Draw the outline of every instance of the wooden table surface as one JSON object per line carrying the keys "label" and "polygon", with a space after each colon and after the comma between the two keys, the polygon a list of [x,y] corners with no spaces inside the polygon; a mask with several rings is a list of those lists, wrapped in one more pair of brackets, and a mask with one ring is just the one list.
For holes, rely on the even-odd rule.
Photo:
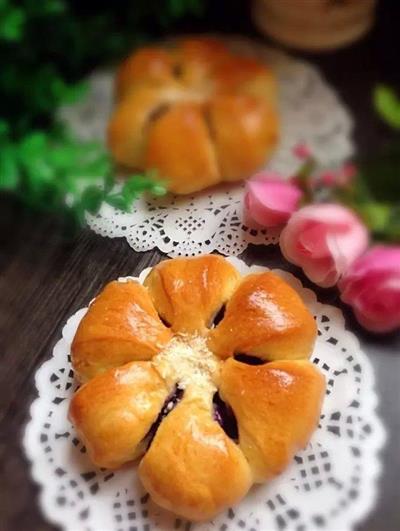
{"label": "wooden table surface", "polygon": [[[52,219],[25,211],[11,198],[0,198],[0,205],[0,445],[0,531],[48,531],[54,528],[43,519],[37,504],[38,489],[30,478],[29,468],[21,448],[21,437],[28,418],[29,407],[35,396],[34,375],[41,363],[49,357],[67,318],[78,309],[86,305],[106,282],[119,276],[138,274],[142,269],[161,260],[164,256],[156,250],[146,253],[135,253],[123,239],[105,239],[85,229],[73,240],[64,238],[61,228]],[[399,50],[397,34],[398,29],[389,34],[386,26],[379,25],[367,40],[346,50],[333,54],[313,58],[350,108],[356,120],[356,141],[361,152],[365,152],[386,141],[392,133],[377,119],[371,108],[371,89],[377,80],[387,80],[400,86],[397,54]],[[399,489],[398,477],[400,473],[400,412],[399,399],[400,377],[400,334],[377,338],[361,330],[345,307],[346,325],[359,336],[363,348],[374,366],[381,403],[379,410],[389,433],[389,439],[383,454],[384,472],[379,484],[379,498],[373,512],[357,528],[363,531],[399,531],[400,525]],[[242,255],[247,262],[283,268],[295,272],[307,286],[312,287],[297,269],[283,261],[277,246],[261,247],[252,246]],[[336,291],[318,289],[317,294],[321,301],[341,306]]]}

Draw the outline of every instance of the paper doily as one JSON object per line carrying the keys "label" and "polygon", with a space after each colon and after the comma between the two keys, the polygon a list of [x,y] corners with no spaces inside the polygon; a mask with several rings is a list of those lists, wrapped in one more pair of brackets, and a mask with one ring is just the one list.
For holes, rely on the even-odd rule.
{"label": "paper doily", "polygon": [[[138,251],[146,251],[156,247],[171,256],[195,255],[216,250],[225,255],[237,255],[244,251],[249,243],[262,244],[277,243],[279,234],[277,230],[259,230],[247,227],[243,215],[243,184],[235,184],[181,197],[169,196],[162,199],[138,201],[132,214],[127,214],[105,205],[98,216],[87,216],[88,224],[96,233],[110,237],[125,237],[132,248]],[[235,39],[228,41],[229,45],[241,54],[254,56],[271,65],[277,74],[280,90],[281,140],[278,150],[267,167],[289,176],[298,168],[299,162],[293,154],[293,147],[299,143],[306,142],[321,165],[329,167],[344,161],[353,154],[352,131],[352,121],[347,111],[332,88],[328,85],[314,66],[285,54],[248,41]],[[72,129],[75,134],[83,139],[104,139],[108,118],[112,108],[112,73],[94,73],[89,80],[90,89],[87,97],[81,104],[61,109],[61,117]]]}
{"label": "paper doily", "polygon": [[[371,365],[353,334],[345,330],[343,314],[336,308],[318,303],[314,293],[304,288],[293,275],[277,270],[276,272],[298,291],[317,319],[319,331],[316,347],[312,358],[326,376],[327,390],[319,426],[306,449],[297,455],[287,470],[276,479],[264,485],[253,488],[237,507],[230,509],[211,522],[203,524],[193,524],[178,518],[154,505],[139,483],[135,464],[116,471],[105,471],[94,468],[67,417],[70,399],[76,386],[69,360],[70,345],[78,325],[87,308],[80,310],[68,320],[51,358],[42,365],[35,377],[38,397],[31,407],[31,419],[26,429],[24,440],[25,450],[31,462],[33,477],[42,488],[40,498],[42,509],[47,518],[68,531],[147,531],[176,529],[198,531],[229,531],[235,529],[251,531],[307,531],[321,529],[348,531],[369,512],[375,500],[376,484],[381,468],[378,452],[383,446],[385,435],[383,427],[375,411],[378,401],[374,388],[374,378]],[[228,258],[243,274],[267,269],[256,266],[248,267],[236,258]],[[140,276],[141,282],[150,269],[146,269]]]}

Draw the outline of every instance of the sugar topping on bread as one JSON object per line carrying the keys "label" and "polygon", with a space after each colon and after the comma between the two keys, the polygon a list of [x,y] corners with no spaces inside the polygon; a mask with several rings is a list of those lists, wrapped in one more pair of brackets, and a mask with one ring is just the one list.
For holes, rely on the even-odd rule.
{"label": "sugar topping on bread", "polygon": [[216,386],[218,382],[221,362],[219,358],[209,350],[205,336],[186,334],[178,334],[152,359],[153,366],[167,383],[169,385],[177,384],[182,389],[199,388],[208,395],[216,390]]}

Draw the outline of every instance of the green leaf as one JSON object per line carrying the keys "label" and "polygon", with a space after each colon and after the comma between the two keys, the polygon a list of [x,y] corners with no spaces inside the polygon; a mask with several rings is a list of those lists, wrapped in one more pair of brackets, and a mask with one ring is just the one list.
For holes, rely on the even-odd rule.
{"label": "green leaf", "polygon": [[131,204],[131,202],[127,201],[124,197],[119,194],[113,194],[106,197],[105,202],[114,207],[125,212],[130,212]]}
{"label": "green leaf", "polygon": [[363,193],[366,199],[377,200],[390,203],[400,201],[400,143],[395,141],[392,145],[388,145],[359,163],[360,176],[360,180],[357,184],[358,191]]}
{"label": "green leaf", "polygon": [[111,169],[111,163],[108,154],[102,154],[93,160],[86,161],[84,165],[85,176],[89,177],[102,178],[110,173]]}
{"label": "green leaf", "polygon": [[44,157],[38,157],[31,160],[29,164],[26,165],[25,169],[30,185],[37,190],[42,186],[47,183],[51,183],[52,180],[54,180],[54,170],[52,166],[48,163]]}
{"label": "green leaf", "polygon": [[374,232],[384,232],[390,220],[391,216],[391,206],[384,203],[375,202],[371,202],[359,206],[358,210],[368,227]]}
{"label": "green leaf", "polygon": [[159,197],[159,196],[163,196],[167,193],[167,189],[166,188],[163,184],[159,183],[155,183],[151,189],[152,194]]}
{"label": "green leaf", "polygon": [[386,240],[398,243],[400,242],[400,206],[396,206],[398,207],[393,207],[391,211],[391,215],[390,219],[386,228],[386,232],[383,236]]}
{"label": "green leaf", "polygon": [[10,145],[1,147],[0,168],[0,189],[8,190],[12,190],[16,188],[19,182],[19,177],[18,166],[16,158],[15,149]]}
{"label": "green leaf", "polygon": [[19,150],[19,154],[20,158],[24,163],[29,164],[33,158],[41,157],[47,150],[47,138],[45,133],[38,131],[34,131],[25,137],[20,144]]}
{"label": "green leaf", "polygon": [[52,93],[56,99],[61,104],[71,104],[79,100],[84,96],[88,89],[88,85],[86,82],[82,82],[71,85],[68,85],[62,78],[58,77],[52,80],[50,85]]}
{"label": "green leaf", "polygon": [[0,39],[3,39],[7,41],[17,41],[21,40],[23,33],[25,21],[26,17],[24,11],[20,8],[15,7],[10,7],[4,12],[0,14]]}
{"label": "green leaf", "polygon": [[374,105],[383,120],[389,125],[397,129],[400,129],[400,100],[393,89],[385,85],[378,85],[374,91]]}
{"label": "green leaf", "polygon": [[75,152],[74,148],[70,146],[61,144],[54,146],[54,148],[49,151],[48,156],[49,162],[59,171],[68,168],[71,164],[72,159],[74,158]]}
{"label": "green leaf", "polygon": [[121,192],[123,196],[127,198],[131,196],[133,197],[137,194],[143,191],[147,190],[151,183],[145,176],[139,174],[130,177],[126,180],[122,188]]}
{"label": "green leaf", "polygon": [[9,125],[5,120],[1,119],[0,120],[0,141],[2,137],[4,137],[8,136],[10,129]]}
{"label": "green leaf", "polygon": [[111,191],[114,186],[115,182],[115,180],[111,172],[107,172],[104,177],[104,191],[105,195],[108,195]]}
{"label": "green leaf", "polygon": [[42,5],[40,6],[43,14],[48,15],[53,15],[60,14],[66,11],[66,4],[62,1],[64,0],[42,0]]}
{"label": "green leaf", "polygon": [[81,206],[90,213],[94,214],[98,211],[100,207],[104,197],[104,193],[102,189],[97,186],[88,186],[83,192],[81,202]]}
{"label": "green leaf", "polygon": [[131,203],[142,193],[147,191],[155,195],[160,196],[164,195],[166,192],[165,186],[161,183],[155,180],[153,176],[157,175],[157,173],[153,171],[149,171],[145,174],[140,174],[134,175],[128,178],[124,184],[122,188],[121,193],[127,203]]}

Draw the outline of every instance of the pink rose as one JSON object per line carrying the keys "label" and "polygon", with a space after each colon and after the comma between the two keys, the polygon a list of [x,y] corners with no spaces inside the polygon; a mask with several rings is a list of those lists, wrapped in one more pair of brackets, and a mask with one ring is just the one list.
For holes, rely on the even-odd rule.
{"label": "pink rose", "polygon": [[339,285],[342,300],[353,308],[357,319],[365,328],[374,332],[388,332],[400,327],[400,247],[390,246],[377,246],[372,248],[354,262],[342,280]]}
{"label": "pink rose", "polygon": [[329,287],[334,286],[356,258],[366,250],[368,243],[368,231],[356,215],[348,209],[338,204],[313,204],[305,207],[294,213],[281,234],[280,245],[283,254],[287,260],[303,268],[306,275],[314,282],[323,287]]}
{"label": "pink rose", "polygon": [[298,207],[303,192],[294,184],[288,181],[284,181],[277,173],[271,172],[263,172],[257,174],[246,183],[245,206],[247,212],[247,216],[258,224],[267,227],[272,227],[285,224],[291,215]]}

